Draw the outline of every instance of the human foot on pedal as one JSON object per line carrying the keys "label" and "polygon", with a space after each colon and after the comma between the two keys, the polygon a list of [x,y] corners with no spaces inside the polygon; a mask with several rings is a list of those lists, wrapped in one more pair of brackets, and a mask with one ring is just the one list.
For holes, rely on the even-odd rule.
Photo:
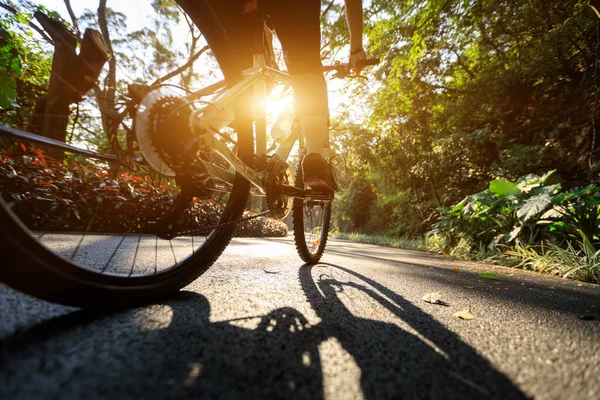
{"label": "human foot on pedal", "polygon": [[331,162],[318,153],[310,153],[305,156],[302,163],[303,173],[303,183],[313,189],[318,190],[323,190],[337,192],[338,188],[337,180],[333,166]]}

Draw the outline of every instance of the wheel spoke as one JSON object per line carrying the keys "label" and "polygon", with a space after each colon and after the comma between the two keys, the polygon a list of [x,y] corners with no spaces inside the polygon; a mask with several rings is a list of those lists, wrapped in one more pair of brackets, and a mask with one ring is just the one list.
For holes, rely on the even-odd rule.
{"label": "wheel spoke", "polygon": [[135,262],[137,257],[141,239],[143,228],[142,228],[139,233],[135,251],[132,263],[131,269],[128,276],[132,276],[135,266]]}
{"label": "wheel spoke", "polygon": [[104,266],[100,272],[100,273],[104,273],[108,267],[108,266],[116,254],[122,244],[139,219],[144,210],[144,208],[142,208],[139,212],[136,217],[129,226],[127,230],[124,233],[119,242],[117,246]]}
{"label": "wheel spoke", "polygon": [[158,249],[158,236],[156,236],[155,239],[155,252],[154,269],[154,273],[157,273],[157,267]]}
{"label": "wheel spoke", "polygon": [[100,205],[100,203],[98,203],[94,212],[94,213],[91,218],[86,227],[86,229],[83,234],[70,258],[72,262],[73,261],[75,260],[75,257],[84,239],[89,232],[94,221],[95,221]]}
{"label": "wheel spoke", "polygon": [[172,252],[175,264],[173,265],[177,265],[178,264],[174,249],[173,247],[172,240],[169,240],[169,242]]}

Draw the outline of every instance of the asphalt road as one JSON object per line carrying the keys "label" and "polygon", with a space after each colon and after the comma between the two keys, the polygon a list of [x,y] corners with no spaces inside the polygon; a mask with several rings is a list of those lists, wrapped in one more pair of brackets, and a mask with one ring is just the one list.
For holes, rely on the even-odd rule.
{"label": "asphalt road", "polygon": [[[207,273],[172,298],[142,308],[103,314],[45,303],[0,286],[0,399],[121,399],[195,398],[417,399],[518,398],[555,399],[600,399],[600,287],[511,269],[448,260],[433,255],[332,240],[321,265],[303,267],[289,239],[237,239]],[[427,304],[421,299],[428,292],[440,292],[448,306]],[[459,320],[453,313],[470,309],[474,320]],[[481,272],[494,272],[500,281],[480,279]]]}

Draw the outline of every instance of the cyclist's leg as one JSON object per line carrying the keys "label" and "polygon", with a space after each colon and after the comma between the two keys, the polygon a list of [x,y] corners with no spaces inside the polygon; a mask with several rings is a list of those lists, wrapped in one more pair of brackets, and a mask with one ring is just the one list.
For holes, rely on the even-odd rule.
{"label": "cyclist's leg", "polygon": [[325,160],[328,135],[329,116],[326,81],[323,76],[320,54],[320,0],[310,0],[291,2],[284,2],[273,0],[262,0],[266,6],[268,15],[274,26],[283,48],[286,56],[286,63],[290,74],[293,78],[293,85],[296,108],[296,113],[301,123],[306,138],[307,154],[304,165],[304,180],[308,185],[315,184],[334,190],[338,190],[332,168]]}
{"label": "cyclist's leg", "polygon": [[284,50],[288,70],[293,79],[293,85],[296,109],[296,113],[301,120],[307,139],[308,152],[324,154],[323,149],[327,139],[328,112],[327,87],[323,75],[320,57],[320,0],[310,0],[286,2],[274,0],[262,0]]}

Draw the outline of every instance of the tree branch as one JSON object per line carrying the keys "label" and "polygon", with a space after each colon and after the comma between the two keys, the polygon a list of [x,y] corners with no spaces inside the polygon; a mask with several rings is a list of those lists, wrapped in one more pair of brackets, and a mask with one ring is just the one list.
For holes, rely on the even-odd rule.
{"label": "tree branch", "polygon": [[[49,43],[53,45],[54,45],[54,41],[44,32],[44,30],[36,25],[31,21],[30,22],[29,20],[28,25],[37,32]],[[0,2],[0,8],[3,8],[8,11],[16,15],[20,12],[7,4]]]}
{"label": "tree branch", "polygon": [[336,0],[332,0],[321,14],[321,16],[319,17],[323,18],[329,11],[332,7],[335,1]]}
{"label": "tree branch", "polygon": [[70,0],[64,0],[64,2],[72,22],[74,27],[75,28],[78,41],[82,40],[81,39],[81,32],[78,25],[78,21],[72,9],[70,2]]}
{"label": "tree branch", "polygon": [[209,46],[205,46],[192,56],[190,58],[186,63],[175,70],[156,80],[151,86],[155,86],[181,73],[187,69],[191,65],[205,52],[209,49]]}

